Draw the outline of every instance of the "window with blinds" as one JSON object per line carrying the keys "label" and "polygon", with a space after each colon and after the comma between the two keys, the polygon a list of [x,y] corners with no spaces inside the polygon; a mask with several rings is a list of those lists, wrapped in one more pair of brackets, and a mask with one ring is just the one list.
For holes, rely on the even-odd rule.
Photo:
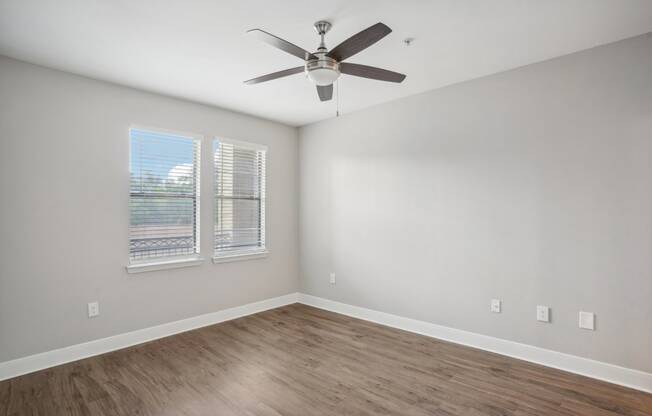
{"label": "window with blinds", "polygon": [[266,252],[265,229],[265,214],[266,146],[230,140],[216,139],[214,143],[215,208],[214,213],[214,253],[216,258],[250,254],[257,254]]}
{"label": "window with blinds", "polygon": [[200,138],[136,129],[130,129],[130,201],[129,254],[131,263],[145,262],[158,259],[189,257],[199,254],[199,224]]}

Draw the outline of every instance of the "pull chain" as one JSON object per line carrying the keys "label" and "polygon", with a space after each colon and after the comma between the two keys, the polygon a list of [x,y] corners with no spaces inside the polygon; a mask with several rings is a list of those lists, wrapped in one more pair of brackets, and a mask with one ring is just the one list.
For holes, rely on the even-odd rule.
{"label": "pull chain", "polygon": [[336,117],[339,117],[340,113],[340,81],[338,78],[336,88],[337,89],[336,94]]}

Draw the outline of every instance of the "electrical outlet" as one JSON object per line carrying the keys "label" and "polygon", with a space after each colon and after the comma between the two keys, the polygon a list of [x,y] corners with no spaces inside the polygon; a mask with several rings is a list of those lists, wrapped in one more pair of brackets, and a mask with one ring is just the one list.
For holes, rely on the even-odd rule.
{"label": "electrical outlet", "polygon": [[99,315],[99,302],[90,302],[92,303],[88,303],[88,317],[90,318],[95,317]]}
{"label": "electrical outlet", "polygon": [[501,300],[497,299],[492,299],[491,302],[491,312],[496,313],[500,313],[501,311]]}
{"label": "electrical outlet", "polygon": [[591,330],[595,330],[595,314],[590,312],[586,312],[580,311],[579,314],[579,327],[583,329]]}
{"label": "electrical outlet", "polygon": [[330,273],[330,277],[329,282],[331,285],[335,285],[336,283],[336,277],[335,273]]}
{"label": "electrical outlet", "polygon": [[550,322],[550,308],[546,306],[538,305],[537,308],[537,320],[543,322]]}

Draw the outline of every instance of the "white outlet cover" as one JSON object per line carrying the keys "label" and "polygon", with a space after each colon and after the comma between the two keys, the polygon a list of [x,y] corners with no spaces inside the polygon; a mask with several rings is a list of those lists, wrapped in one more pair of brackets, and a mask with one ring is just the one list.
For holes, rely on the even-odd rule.
{"label": "white outlet cover", "polygon": [[595,330],[595,317],[594,313],[590,312],[579,311],[579,327],[583,329],[591,330]]}
{"label": "white outlet cover", "polygon": [[88,303],[88,317],[90,318],[95,317],[99,315],[99,303],[97,302],[90,302],[92,303]]}
{"label": "white outlet cover", "polygon": [[491,302],[491,312],[496,313],[500,313],[501,311],[501,300],[497,299],[492,299]]}
{"label": "white outlet cover", "polygon": [[331,285],[337,284],[336,283],[336,278],[335,273],[330,273],[330,279],[329,281]]}
{"label": "white outlet cover", "polygon": [[550,322],[550,308],[546,306],[538,305],[537,308],[537,320],[541,322]]}

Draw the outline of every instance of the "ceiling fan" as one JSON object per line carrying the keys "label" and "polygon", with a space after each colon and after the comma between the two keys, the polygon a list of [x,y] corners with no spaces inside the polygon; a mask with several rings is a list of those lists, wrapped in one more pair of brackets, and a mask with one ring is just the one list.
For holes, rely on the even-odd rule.
{"label": "ceiling fan", "polygon": [[254,35],[259,39],[271,45],[303,60],[305,65],[272,73],[248,80],[243,83],[249,85],[264,82],[299,73],[305,72],[310,80],[316,84],[318,95],[321,101],[331,100],[333,93],[333,84],[341,74],[344,74],[384,81],[399,83],[405,79],[406,75],[375,67],[345,62],[343,61],[372,45],[390,33],[391,29],[383,23],[378,23],[352,36],[330,51],[325,47],[324,37],[331,27],[330,23],[326,21],[318,21],[313,25],[321,39],[317,52],[311,53],[285,40],[259,29],[253,29],[246,32]]}

